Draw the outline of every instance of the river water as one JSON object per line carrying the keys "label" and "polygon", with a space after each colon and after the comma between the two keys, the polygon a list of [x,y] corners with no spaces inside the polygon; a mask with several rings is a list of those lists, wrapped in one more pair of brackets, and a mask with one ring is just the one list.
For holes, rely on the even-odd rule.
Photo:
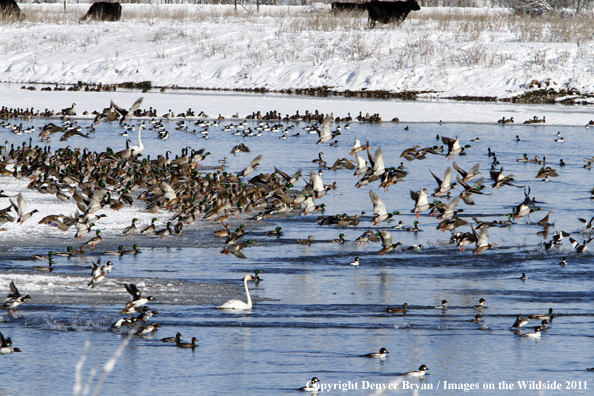
{"label": "river water", "polygon": [[[72,394],[77,363],[85,352],[81,376],[94,389],[103,366],[126,337],[108,330],[129,298],[122,284],[134,282],[144,294],[156,297],[149,307],[160,312],[151,319],[162,327],[152,336],[132,338],[103,384],[101,394],[227,394],[290,395],[314,376],[333,389],[323,394],[367,395],[425,363],[430,371],[421,382],[406,376],[392,393],[411,394],[402,384],[421,386],[418,394],[458,395],[466,392],[455,388],[473,388],[468,394],[591,395],[594,379],[586,368],[594,366],[592,329],[594,322],[594,275],[591,249],[578,255],[567,240],[547,251],[542,245],[558,229],[569,233],[580,242],[590,237],[578,218],[590,219],[594,213],[590,192],[594,180],[583,159],[593,155],[594,139],[591,130],[580,126],[498,124],[486,116],[484,122],[350,123],[350,130],[343,127],[338,146],[316,145],[318,137],[303,129],[308,123],[282,122],[283,127],[293,126],[284,140],[281,132],[262,131],[262,136],[240,137],[223,130],[223,126],[240,121],[227,119],[209,130],[209,139],[175,130],[177,119],[163,122],[171,136],[166,140],[158,139],[155,131],[143,130],[144,154],[153,158],[169,150],[175,155],[187,146],[212,152],[202,164],[206,173],[227,156],[226,171],[238,173],[258,154],[264,155],[256,173],[272,173],[275,166],[291,175],[300,168],[306,180],[319,164],[312,162],[320,151],[330,167],[338,157],[353,159],[348,153],[355,138],[382,149],[387,167],[403,165],[409,175],[385,192],[376,182],[358,189],[353,171],[322,169],[324,185],[336,182],[337,188],[315,202],[326,204],[325,215],[366,213],[357,227],[318,226],[318,212],[304,216],[297,211],[255,223],[245,214],[230,220],[232,228],[244,223],[255,246],[244,249],[246,260],[219,253],[224,244],[212,232],[222,227],[200,219],[185,228],[182,237],[122,237],[121,232],[136,216],[139,226],[148,225],[153,216],[158,218],[157,228],[163,228],[173,212],[148,213],[140,200],[117,212],[106,208],[98,225],[104,241],[82,257],[56,257],[53,273],[40,273],[31,268],[41,263],[31,256],[78,246],[73,231],[63,232],[36,223],[46,214],[73,214],[76,205],[27,189],[29,181],[3,177],[0,184],[7,195],[23,194],[29,208],[41,211],[21,225],[6,223],[0,235],[0,286],[7,295],[10,280],[32,297],[11,315],[1,312],[0,331],[24,352],[4,356],[0,395]],[[514,173],[516,186],[527,186],[542,210],[516,220],[512,226],[489,228],[490,242],[499,244],[479,255],[471,253],[474,245],[462,252],[449,243],[450,233],[436,230],[439,220],[425,212],[418,217],[420,232],[391,230],[401,219],[407,228],[416,220],[409,191],[424,188],[430,193],[438,186],[430,171],[441,178],[452,163],[442,155],[429,155],[423,160],[406,161],[399,156],[406,147],[444,145],[436,136],[458,137],[462,145],[470,144],[466,155],[454,159],[466,171],[478,162],[488,195],[475,196],[476,206],[460,203],[464,220],[504,220],[513,207],[523,202],[525,189],[507,186],[491,189],[489,147],[506,173]],[[101,123],[90,140],[76,136],[63,143],[54,134],[50,148],[70,146],[99,151],[124,149],[126,138],[116,123]],[[94,289],[87,289],[91,263],[119,245],[140,245],[141,254],[113,258],[113,271]],[[555,318],[538,341],[509,331],[518,314],[545,314],[552,307]],[[402,247],[423,244],[418,253],[398,249],[380,257],[381,244],[358,245],[354,239],[367,230],[389,230]],[[246,299],[241,277],[260,269],[261,282],[248,284],[256,306],[249,312],[229,312],[215,308],[230,298]],[[402,212],[390,222],[373,226],[369,191],[375,191],[384,201],[388,210]],[[6,128],[0,128],[0,140],[18,145],[32,137],[34,145],[44,145],[36,137],[40,127],[59,118],[15,122],[37,127],[35,133],[16,136]],[[542,158],[560,174],[544,182],[534,177],[543,165],[515,161],[525,154]],[[196,336],[198,348],[188,351],[160,341],[179,332],[185,342]],[[557,112],[571,119],[572,107],[540,106],[537,111]],[[547,237],[536,234],[544,228],[534,224],[552,210]],[[385,360],[360,357],[384,347],[390,352]],[[487,299],[480,323],[472,323],[480,297]],[[399,306],[409,303],[407,315],[386,313],[386,308]],[[234,144],[247,144],[251,153],[229,154]],[[251,95],[236,95],[235,103],[252,100],[254,111],[260,102]],[[284,234],[277,239],[263,233],[281,226]],[[310,235],[315,239],[310,247],[296,241]],[[521,332],[529,332],[541,322],[533,319]],[[88,117],[76,120],[84,128],[92,123]],[[362,260],[358,268],[348,265],[357,255]],[[330,242],[344,232],[345,244]],[[434,309],[445,298],[449,303],[447,309]],[[9,205],[8,198],[0,198],[1,209]],[[560,257],[567,257],[568,266],[559,266]],[[335,109],[340,99],[333,101],[335,115],[346,116]],[[246,127],[257,128],[257,121],[248,121]],[[414,115],[424,112],[421,101]],[[104,101],[96,102],[96,108],[106,107]],[[565,142],[555,142],[558,131]],[[452,198],[462,191],[457,185]],[[35,107],[48,107],[42,100]],[[554,390],[533,389],[560,386]]]}

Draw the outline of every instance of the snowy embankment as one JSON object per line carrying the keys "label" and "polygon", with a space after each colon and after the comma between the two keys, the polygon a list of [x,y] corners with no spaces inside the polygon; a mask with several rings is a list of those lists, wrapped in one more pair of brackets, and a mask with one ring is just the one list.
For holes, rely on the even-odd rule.
{"label": "snowy embankment", "polygon": [[411,13],[402,25],[388,24],[368,30],[366,13],[343,16],[334,16],[325,3],[306,6],[261,6],[258,13],[255,6],[241,6],[235,11],[233,6],[124,4],[122,22],[77,23],[89,6],[68,4],[66,12],[60,5],[22,5],[27,16],[24,22],[0,25],[0,80],[4,82],[74,84],[78,82],[107,84],[149,81],[156,87],[171,86],[201,88],[289,90],[325,86],[334,91],[355,91],[426,92],[425,96],[440,98],[478,97],[511,98],[532,91],[551,89],[561,93],[587,95],[594,93],[594,48],[591,31],[592,15],[563,19],[551,17],[541,19],[515,16],[503,9],[469,9],[427,8]]}

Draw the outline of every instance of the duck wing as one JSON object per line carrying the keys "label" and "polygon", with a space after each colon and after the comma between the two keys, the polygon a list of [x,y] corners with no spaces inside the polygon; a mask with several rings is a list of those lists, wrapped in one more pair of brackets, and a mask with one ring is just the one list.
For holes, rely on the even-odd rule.
{"label": "duck wing", "polygon": [[140,106],[143,100],[143,96],[137,100],[135,102],[129,110],[126,110],[118,106],[111,100],[110,102],[111,106],[123,117],[120,120],[120,125],[130,120],[134,114],[134,113]]}
{"label": "duck wing", "polygon": [[325,190],[323,183],[322,177],[320,176],[318,172],[312,170],[310,176],[311,176],[311,180],[314,192],[320,192]]}
{"label": "duck wing", "polygon": [[141,294],[137,288],[135,284],[129,283],[131,284],[124,284],[125,287],[127,291],[133,298],[133,300],[139,299],[141,296]]}
{"label": "duck wing", "polygon": [[427,193],[423,190],[421,190],[417,192],[415,192],[411,190],[411,198],[416,201],[416,206],[421,206],[427,204],[428,204],[427,197]]}
{"label": "duck wing", "polygon": [[384,202],[375,192],[371,191],[370,192],[370,197],[372,202],[374,206],[374,214],[377,215],[382,215],[387,214],[387,212],[386,207]]}
{"label": "duck wing", "polygon": [[9,286],[12,293],[7,296],[9,298],[17,299],[21,296],[13,280],[10,284]]}
{"label": "duck wing", "polygon": [[[454,169],[464,178],[468,175],[469,172],[467,172],[462,169],[457,165],[455,161],[454,160],[453,165]],[[477,170],[478,168],[478,163],[477,165]]]}
{"label": "duck wing", "polygon": [[384,247],[388,247],[392,246],[393,237],[388,231],[384,230],[380,233],[380,237],[382,242],[382,246]]}
{"label": "duck wing", "polygon": [[477,239],[476,246],[478,247],[485,246],[489,245],[489,241],[488,228],[486,227],[481,229],[480,233]]}
{"label": "duck wing", "polygon": [[378,148],[375,154],[373,166],[373,174],[376,175],[380,175],[384,173],[385,171],[384,159],[383,154],[381,148]]}
{"label": "duck wing", "polygon": [[27,213],[27,205],[21,193],[19,193],[17,197],[17,204],[15,204],[10,198],[9,200],[11,204],[20,217],[25,214]]}
{"label": "duck wing", "polygon": [[441,187],[443,183],[443,181],[430,170],[431,175],[432,174],[438,185],[438,188],[442,188]]}
{"label": "duck wing", "polygon": [[263,157],[263,155],[260,155],[255,158],[255,159],[251,161],[247,168],[242,171],[242,174],[244,177],[251,173],[254,169],[255,170],[259,163]]}
{"label": "duck wing", "polygon": [[370,166],[373,170],[373,168],[375,164],[375,158],[372,153],[371,153],[369,149],[367,149],[368,158]]}

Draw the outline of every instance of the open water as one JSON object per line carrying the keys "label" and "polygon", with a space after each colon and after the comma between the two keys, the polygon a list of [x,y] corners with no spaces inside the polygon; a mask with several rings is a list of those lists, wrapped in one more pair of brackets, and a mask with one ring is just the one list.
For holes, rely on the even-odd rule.
{"label": "open water", "polygon": [[[151,129],[141,132],[146,155],[179,154],[183,147],[203,148],[212,153],[203,163],[206,172],[227,156],[226,172],[239,172],[257,155],[264,154],[257,172],[272,173],[275,166],[291,175],[300,168],[307,180],[320,150],[330,167],[337,158],[346,158],[355,138],[383,150],[386,167],[403,165],[410,174],[386,192],[377,183],[357,189],[353,170],[323,170],[324,184],[336,182],[337,188],[315,202],[326,204],[325,215],[366,213],[357,227],[318,226],[319,213],[302,216],[298,211],[255,223],[245,214],[230,221],[232,228],[244,223],[255,246],[244,249],[247,260],[219,253],[224,243],[212,234],[220,226],[201,220],[185,228],[183,236],[123,238],[121,232],[136,216],[142,228],[155,216],[161,229],[174,213],[147,213],[141,200],[117,212],[105,209],[107,217],[97,222],[105,241],[87,254],[76,258],[55,257],[55,270],[50,274],[31,270],[40,263],[31,256],[80,246],[72,234],[36,224],[45,214],[74,213],[75,205],[25,189],[29,181],[1,177],[0,186],[8,196],[22,192],[30,208],[41,211],[21,226],[8,222],[0,236],[0,289],[7,294],[10,280],[33,299],[21,305],[12,317],[2,311],[0,331],[24,352],[1,357],[0,395],[72,394],[75,382],[75,366],[86,353],[80,376],[94,390],[104,365],[124,340],[124,336],[108,330],[129,298],[122,284],[133,281],[144,294],[156,297],[149,307],[160,312],[151,319],[162,326],[153,336],[132,338],[103,384],[100,394],[259,395],[290,395],[314,376],[333,389],[322,394],[366,395],[425,363],[430,370],[423,381],[403,379],[421,387],[420,395],[591,395],[594,388],[594,343],[594,275],[591,249],[577,255],[566,237],[561,245],[545,251],[543,245],[557,229],[570,233],[579,242],[590,238],[578,217],[589,220],[594,213],[590,192],[594,179],[583,158],[593,156],[594,134],[584,127],[501,125],[485,119],[485,124],[427,123],[350,123],[350,129],[342,129],[338,146],[316,145],[317,135],[307,134],[304,123],[281,122],[292,127],[286,140],[279,139],[283,132],[262,132],[262,137],[240,137],[221,129],[239,120],[227,120],[210,129],[209,139],[175,130],[175,120],[164,122],[171,136],[161,141]],[[494,159],[486,154],[491,147],[504,171],[515,175],[515,184],[529,187],[542,210],[516,220],[512,226],[489,229],[490,241],[499,245],[477,256],[470,247],[462,253],[449,243],[450,233],[435,230],[439,221],[425,212],[419,218],[421,232],[389,230],[404,247],[422,243],[421,252],[394,251],[380,257],[381,244],[358,245],[354,240],[366,230],[390,229],[401,220],[409,228],[415,219],[410,191],[425,188],[431,193],[437,185],[429,170],[441,178],[451,163],[444,156],[428,154],[425,160],[406,161],[399,156],[406,147],[441,145],[438,134],[473,146],[454,161],[466,171],[478,162],[489,195],[475,196],[475,206],[460,205],[465,219],[502,220],[524,199],[524,189],[509,186],[492,190],[488,172]],[[124,149],[125,140],[117,123],[101,123],[90,140],[76,136],[63,143],[52,137],[51,150],[68,145],[98,151]],[[140,255],[111,258],[115,266],[104,282],[89,290],[90,263],[121,244],[129,248],[136,242],[142,248]],[[556,316],[539,340],[529,339],[508,330],[519,314],[545,314],[552,307]],[[260,268],[261,282],[248,284],[256,306],[249,312],[230,312],[214,308],[230,298],[246,299],[241,277]],[[389,211],[401,211],[391,222],[372,226],[370,189],[384,200]],[[35,146],[40,126],[60,119],[35,119],[22,124],[38,128],[34,134],[17,136],[0,127],[0,140],[18,145],[32,137]],[[560,175],[545,182],[534,178],[542,165],[515,161],[525,153],[545,159]],[[196,336],[199,346],[192,352],[159,341],[178,332],[186,342]],[[550,211],[552,225],[546,238],[536,233],[544,229],[534,224]],[[487,299],[480,324],[472,323],[479,298]],[[384,347],[390,352],[385,360],[360,357]],[[388,314],[385,308],[409,303],[407,314]],[[229,155],[232,146],[243,142],[252,152]],[[263,234],[279,225],[284,231],[279,239]],[[296,241],[313,234],[315,243],[308,247]],[[347,241],[343,246],[329,241],[343,232]],[[392,394],[411,394],[401,382]],[[531,331],[541,322],[533,319],[521,332]],[[359,267],[348,266],[356,255],[362,259]],[[444,298],[449,302],[447,309],[434,309]],[[551,111],[571,112],[571,108],[551,107]],[[83,130],[92,120],[78,119]],[[0,198],[1,209],[9,205],[8,198]],[[566,142],[554,142],[559,130]],[[560,257],[567,257],[568,266],[559,266]],[[552,391],[533,388],[560,386]],[[253,131],[258,122],[247,121]]]}

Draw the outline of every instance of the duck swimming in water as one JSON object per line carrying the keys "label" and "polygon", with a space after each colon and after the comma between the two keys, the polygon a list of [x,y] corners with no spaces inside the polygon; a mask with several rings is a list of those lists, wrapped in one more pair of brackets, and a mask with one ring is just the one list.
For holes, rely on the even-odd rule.
{"label": "duck swimming in water", "polygon": [[384,359],[387,357],[386,354],[389,353],[386,348],[381,348],[379,352],[380,353],[370,353],[360,356],[362,357],[373,358]]}
{"label": "duck swimming in water", "polygon": [[423,377],[425,376],[425,372],[429,370],[426,365],[425,366],[424,364],[419,367],[419,370],[415,371],[408,372],[403,374],[403,375],[413,377]]}
{"label": "duck swimming in water", "polygon": [[316,384],[320,382],[320,381],[317,377],[313,377],[307,384],[305,387],[299,388],[296,390],[311,392],[317,393],[319,389],[319,385]]}

